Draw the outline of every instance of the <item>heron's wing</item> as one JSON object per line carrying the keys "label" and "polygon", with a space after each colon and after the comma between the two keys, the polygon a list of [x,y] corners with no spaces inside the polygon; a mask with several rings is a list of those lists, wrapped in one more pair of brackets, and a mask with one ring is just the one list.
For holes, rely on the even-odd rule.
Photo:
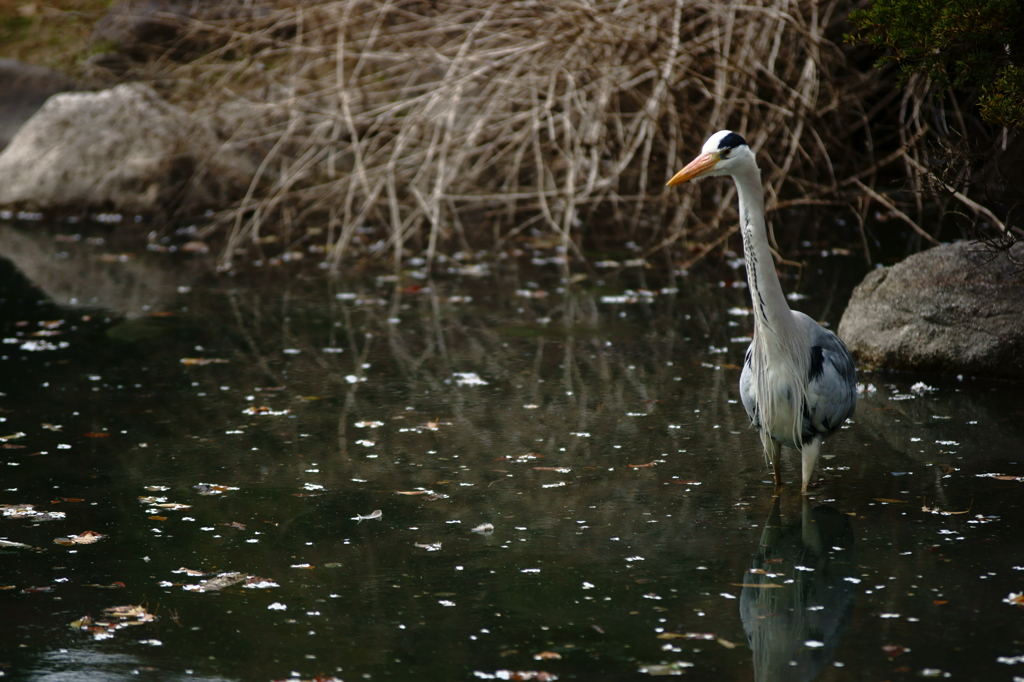
{"label": "heron's wing", "polygon": [[837,430],[845,420],[853,415],[856,405],[856,371],[853,359],[845,344],[833,333],[815,324],[811,333],[810,346],[811,360],[808,378],[806,418],[804,437],[813,434],[825,437]]}
{"label": "heron's wing", "polygon": [[751,343],[746,352],[741,373],[739,384],[741,402],[753,426],[760,429],[759,418],[757,412],[754,391],[752,383],[752,358],[753,344]]}

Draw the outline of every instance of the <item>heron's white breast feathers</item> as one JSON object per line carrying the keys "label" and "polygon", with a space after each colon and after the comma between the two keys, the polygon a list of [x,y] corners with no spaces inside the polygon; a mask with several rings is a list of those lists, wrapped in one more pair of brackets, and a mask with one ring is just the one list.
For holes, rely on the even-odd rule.
{"label": "heron's white breast feathers", "polygon": [[810,366],[810,357],[807,352],[806,333],[799,321],[794,318],[792,325],[786,325],[776,331],[769,331],[755,321],[755,330],[751,358],[751,386],[759,414],[762,439],[770,437],[790,447],[800,448],[803,428],[803,406],[808,404],[807,382]]}

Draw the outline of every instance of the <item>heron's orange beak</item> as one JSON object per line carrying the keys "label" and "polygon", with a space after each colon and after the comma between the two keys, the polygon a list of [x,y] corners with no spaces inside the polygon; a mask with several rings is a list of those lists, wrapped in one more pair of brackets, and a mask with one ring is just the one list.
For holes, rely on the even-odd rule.
{"label": "heron's orange beak", "polygon": [[698,178],[711,171],[719,161],[717,154],[711,153],[706,153],[698,156],[669,180],[666,186],[673,186]]}

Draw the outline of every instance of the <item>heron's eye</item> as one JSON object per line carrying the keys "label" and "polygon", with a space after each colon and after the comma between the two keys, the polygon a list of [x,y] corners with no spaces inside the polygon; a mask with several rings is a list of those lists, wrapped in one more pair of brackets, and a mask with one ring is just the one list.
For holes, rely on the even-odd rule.
{"label": "heron's eye", "polygon": [[729,158],[729,157],[731,150],[730,148],[725,148],[720,150],[719,155],[720,153],[720,158],[725,159]]}

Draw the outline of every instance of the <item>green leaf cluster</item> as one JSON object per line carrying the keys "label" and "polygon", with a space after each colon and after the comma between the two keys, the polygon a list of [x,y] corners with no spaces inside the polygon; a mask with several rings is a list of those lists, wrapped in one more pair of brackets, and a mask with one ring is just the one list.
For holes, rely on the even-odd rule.
{"label": "green leaf cluster", "polygon": [[885,52],[878,64],[897,63],[905,76],[922,73],[942,88],[953,88],[977,93],[981,117],[990,123],[1012,127],[1024,127],[1024,0],[875,0],[868,8],[852,12],[849,19],[858,30],[857,36],[847,36],[850,41],[863,41]]}

